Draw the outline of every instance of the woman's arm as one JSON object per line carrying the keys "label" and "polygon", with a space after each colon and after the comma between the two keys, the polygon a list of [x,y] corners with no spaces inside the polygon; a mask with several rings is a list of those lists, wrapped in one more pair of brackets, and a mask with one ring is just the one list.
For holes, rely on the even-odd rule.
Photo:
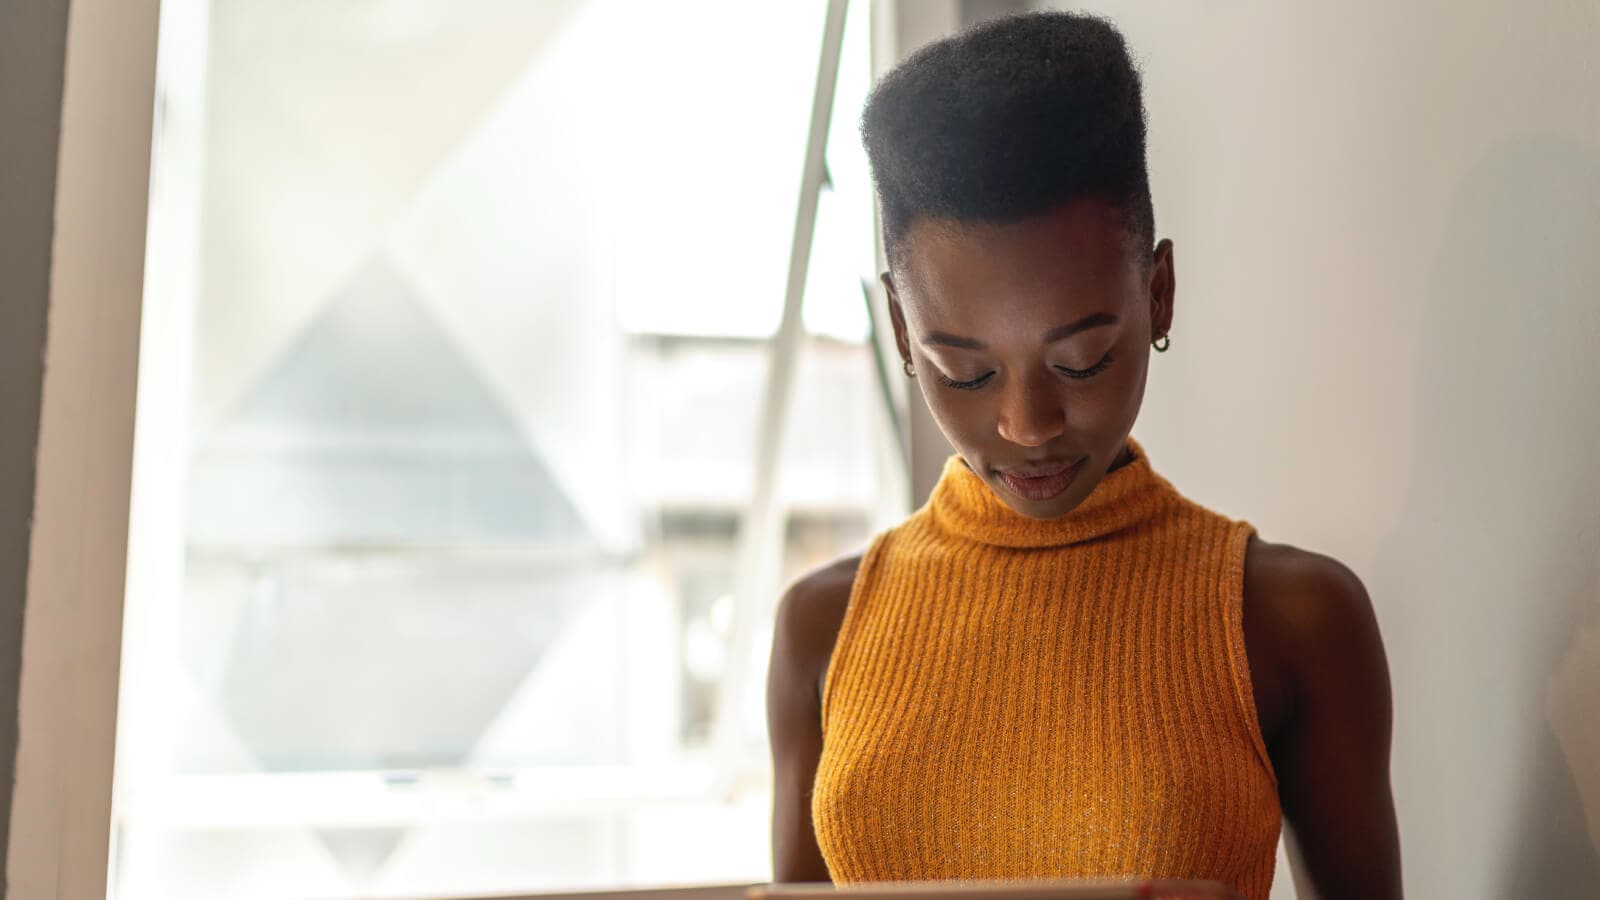
{"label": "woman's arm", "polygon": [[1269,747],[1279,781],[1279,793],[1286,825],[1285,836],[1301,900],[1399,900],[1402,895],[1399,838],[1390,779],[1392,701],[1388,667],[1372,603],[1358,576],[1329,557],[1280,545],[1257,584],[1270,585],[1272,609],[1291,680],[1292,710]]}
{"label": "woman's arm", "polygon": [[767,720],[774,775],[772,846],[775,882],[831,882],[831,877],[818,846],[811,817],[812,788],[822,748],[820,682],[835,643],[859,559],[859,555],[836,561],[797,580],[786,592],[777,609],[767,688]]}

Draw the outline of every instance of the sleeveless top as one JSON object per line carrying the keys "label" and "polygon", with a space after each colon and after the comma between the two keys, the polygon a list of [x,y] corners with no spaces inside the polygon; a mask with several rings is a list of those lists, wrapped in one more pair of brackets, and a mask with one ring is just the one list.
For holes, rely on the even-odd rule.
{"label": "sleeveless top", "polygon": [[821,752],[811,802],[816,839],[835,884],[909,880],[1079,878],[1194,878],[1224,882],[1250,900],[1267,900],[1281,823],[1277,780],[1259,728],[1241,626],[1243,561],[1253,525],[1223,517],[1181,496],[1150,464],[1141,446],[1130,438],[1134,461],[1105,475],[1081,505],[1054,520],[1036,520],[1010,509],[957,453],[950,456],[928,501],[899,524],[876,535],[862,557],[824,679]]}

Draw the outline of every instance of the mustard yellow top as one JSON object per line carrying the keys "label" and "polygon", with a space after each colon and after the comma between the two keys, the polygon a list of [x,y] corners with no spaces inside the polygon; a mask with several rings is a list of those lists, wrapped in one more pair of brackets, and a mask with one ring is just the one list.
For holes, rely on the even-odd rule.
{"label": "mustard yellow top", "polygon": [[861,561],[824,683],[822,725],[824,741],[811,802],[817,840],[835,884],[888,880],[1166,877],[1220,880],[1251,900],[1267,900],[1281,820],[1276,778],[1259,729],[1241,627],[1243,559],[1252,524],[1228,519],[1186,499],[1152,469],[1141,445],[1130,439],[1134,461],[1106,475],[1079,507],[1054,520],[1035,520],[1010,509],[956,453],[950,456],[928,501],[900,524],[874,536]]}

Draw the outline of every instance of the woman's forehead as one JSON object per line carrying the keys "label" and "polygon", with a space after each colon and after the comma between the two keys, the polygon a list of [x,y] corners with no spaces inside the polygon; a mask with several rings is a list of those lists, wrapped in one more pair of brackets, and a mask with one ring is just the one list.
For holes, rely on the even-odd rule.
{"label": "woman's forehead", "polygon": [[904,237],[901,271],[895,273],[901,301],[929,319],[987,318],[1000,311],[1012,316],[1088,314],[1101,311],[1117,313],[1130,298],[1139,294],[1140,274],[1122,218],[1114,208],[1087,200],[1074,202],[1040,216],[1014,222],[966,224],[935,220],[915,221]]}

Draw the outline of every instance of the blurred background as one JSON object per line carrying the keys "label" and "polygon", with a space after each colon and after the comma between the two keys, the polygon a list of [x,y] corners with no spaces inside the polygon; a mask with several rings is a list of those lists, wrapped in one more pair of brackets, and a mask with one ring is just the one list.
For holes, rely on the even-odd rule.
{"label": "blurred background", "polygon": [[[854,2],[836,28],[822,184],[804,180],[828,4],[607,0],[285,3],[274,0],[169,0],[162,8],[145,319],[164,314],[165,334],[147,333],[136,494],[184,499],[136,526],[133,555],[149,563],[130,584],[112,890],[123,898],[420,896],[765,878],[771,793],[763,694],[774,600],[797,574],[856,548],[911,509],[900,427],[877,367],[864,288],[876,275],[872,187],[854,126],[872,76],[871,5]],[[816,198],[789,390],[769,390],[769,359],[781,328],[801,196]],[[776,449],[761,474],[760,431]]]}
{"label": "blurred background", "polygon": [[[109,874],[114,898],[390,898],[766,881],[771,779],[761,706],[773,605],[787,582],[899,521],[924,500],[950,451],[899,369],[885,333],[870,183],[854,125],[873,77],[922,44],[990,16],[1036,8],[1089,8],[1117,22],[1144,72],[1157,232],[1174,240],[1179,285],[1171,351],[1155,360],[1136,433],[1163,474],[1194,500],[1354,568],[1377,605],[1395,692],[1394,782],[1408,897],[1600,897],[1600,356],[1600,3],[1455,2],[1306,4],[850,0],[830,30],[827,0],[652,2],[648,0],[164,0],[160,6],[116,748]],[[42,284],[7,308],[39,329],[2,335],[6,365],[36,358],[48,296]],[[0,36],[0,64],[60,65],[65,2],[53,43]],[[0,273],[24,271],[17,227],[25,208],[1,205]],[[1,488],[34,464],[0,432]],[[17,78],[0,71],[0,122],[12,114]],[[1297,896],[1282,850],[1273,900]]]}

